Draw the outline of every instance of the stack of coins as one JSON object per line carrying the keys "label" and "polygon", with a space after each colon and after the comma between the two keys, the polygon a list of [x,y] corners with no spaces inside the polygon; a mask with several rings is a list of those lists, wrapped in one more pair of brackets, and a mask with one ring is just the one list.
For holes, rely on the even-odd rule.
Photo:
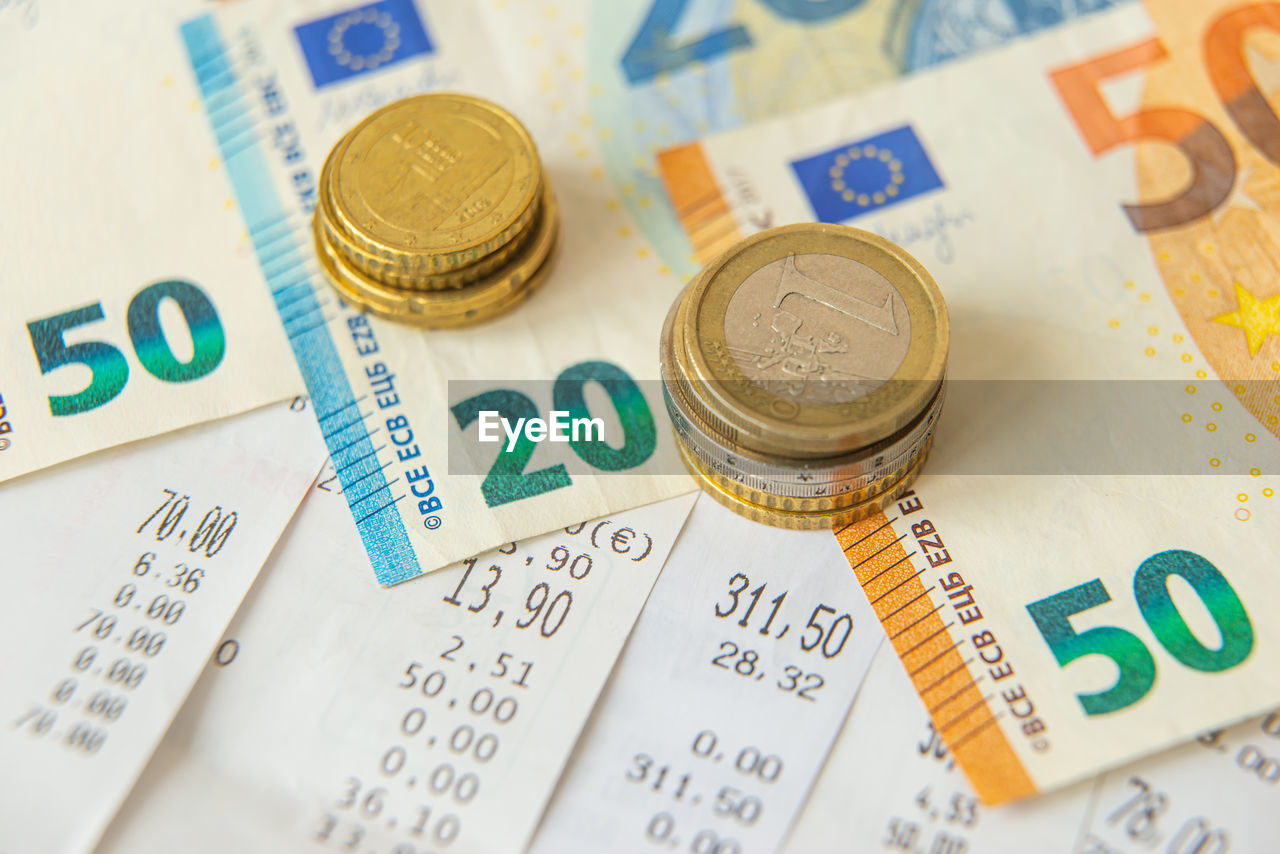
{"label": "stack of coins", "polygon": [[546,278],[559,234],[559,214],[533,143],[524,127],[506,111],[487,101],[459,94],[430,94],[400,100],[369,115],[337,143],[323,164],[313,225],[317,256],[332,286],[346,300],[389,319],[431,328],[467,326],[504,313],[529,295]]}
{"label": "stack of coins", "polygon": [[946,307],[936,283],[920,263],[900,247],[873,234],[844,226],[807,223],[771,229],[737,243],[704,268],[675,301],[662,330],[660,361],[666,401],[686,468],[717,501],[756,521],[794,529],[830,527],[870,516],[904,493],[925,459],[942,405],[950,328]]}

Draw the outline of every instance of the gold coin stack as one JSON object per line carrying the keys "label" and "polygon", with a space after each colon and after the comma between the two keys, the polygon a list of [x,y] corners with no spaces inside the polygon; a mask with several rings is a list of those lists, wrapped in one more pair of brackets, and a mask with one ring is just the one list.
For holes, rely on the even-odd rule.
{"label": "gold coin stack", "polygon": [[914,480],[929,449],[943,400],[950,325],[942,294],[924,267],[902,248],[872,233],[837,225],[807,223],[771,229],[738,242],[705,267],[675,301],[663,327],[659,356],[665,399],[686,469],[713,498],[750,519],[793,529],[824,528],[871,516],[900,496]]}
{"label": "gold coin stack", "polygon": [[525,128],[505,110],[479,98],[456,94],[431,94],[407,98],[377,110],[358,124],[334,146],[323,165],[313,223],[317,256],[331,284],[342,298],[388,319],[429,328],[460,327],[482,322],[504,313],[531,294],[546,278],[559,237],[559,211],[542,171],[536,148]]}

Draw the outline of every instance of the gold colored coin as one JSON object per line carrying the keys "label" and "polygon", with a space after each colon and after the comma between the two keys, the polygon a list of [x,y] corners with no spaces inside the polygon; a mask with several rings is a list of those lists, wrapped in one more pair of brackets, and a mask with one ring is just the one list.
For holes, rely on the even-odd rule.
{"label": "gold colored coin", "polygon": [[427,274],[409,271],[400,263],[379,258],[350,243],[339,243],[340,237],[334,234],[331,222],[326,220],[323,224],[330,241],[338,248],[353,267],[365,274],[390,286],[408,290],[427,291],[463,288],[482,279],[507,264],[527,243],[534,233],[534,229],[528,228],[490,254],[465,266],[443,273]]}
{"label": "gold colored coin", "polygon": [[343,298],[374,313],[396,321],[432,328],[447,328],[471,325],[504,313],[539,287],[549,271],[559,235],[559,217],[557,205],[549,190],[544,188],[539,215],[532,227],[534,233],[510,262],[489,276],[459,289],[428,291],[411,291],[389,286],[368,276],[350,265],[339,250],[330,241],[318,214],[312,222],[318,258],[331,283]]}
{"label": "gold colored coin", "polygon": [[[388,286],[414,290],[435,290],[464,287],[489,275],[510,261],[533,235],[534,229],[529,228],[531,219],[521,219],[523,230],[487,256],[447,272],[433,272],[429,264],[415,263],[407,256],[392,260],[367,251],[352,241],[348,233],[338,223],[334,208],[332,190],[332,167],[334,156],[341,146],[340,142],[325,160],[321,171],[316,215],[329,243],[341,253],[353,268]],[[530,218],[539,213],[539,203],[537,198],[528,210]]]}
{"label": "gold colored coin", "polygon": [[376,111],[354,128],[332,151],[329,184],[331,211],[327,218],[338,231],[330,238],[359,247],[363,254],[394,264],[410,275],[441,275],[484,259],[522,233],[536,216],[542,170],[533,141],[520,123],[506,111],[486,101],[461,94],[432,94],[403,99]]}
{"label": "gold colored coin", "polygon": [[903,429],[931,402],[943,379],[949,342],[949,320],[939,288],[924,267],[903,249],[872,233],[840,225],[805,223],[767,230],[737,243],[708,265],[690,285],[670,344],[682,388],[690,390],[697,412],[715,432],[757,452],[795,458],[833,456],[866,447]]}
{"label": "gold colored coin", "polygon": [[877,485],[877,491],[869,497],[857,503],[837,509],[798,509],[793,500],[746,488],[705,468],[694,459],[684,446],[677,443],[686,469],[704,491],[720,504],[753,521],[791,530],[808,530],[827,529],[865,519],[882,510],[903,495],[918,476],[929,448],[928,443],[916,463],[896,480],[890,480]]}

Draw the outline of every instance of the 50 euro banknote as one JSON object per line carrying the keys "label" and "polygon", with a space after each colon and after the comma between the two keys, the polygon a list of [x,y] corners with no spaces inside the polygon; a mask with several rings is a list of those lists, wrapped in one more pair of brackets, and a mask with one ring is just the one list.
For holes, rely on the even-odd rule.
{"label": "50 euro banknote", "polygon": [[[1280,541],[1274,479],[1280,402],[1279,127],[1273,107],[1280,6],[1187,1],[1128,7],[880,90],[667,151],[659,158],[664,180],[691,241],[705,259],[744,235],[784,222],[815,219],[870,228],[904,245],[936,275],[947,297],[953,324],[950,403],[916,494],[836,534],[937,728],[984,801],[1001,802],[1046,790],[1263,710],[1280,698],[1280,641],[1274,633],[1280,584],[1267,559]],[[1039,411],[1062,399],[1063,379],[1107,388],[1111,400],[1162,390],[1115,421],[1106,409]],[[820,361],[822,341],[797,330],[776,344],[802,367]],[[970,394],[974,380],[1001,381],[993,394]],[[1159,464],[1125,467],[1151,445]],[[1024,398],[1013,387],[1042,389]]]}
{"label": "50 euro banknote", "polygon": [[289,399],[303,388],[221,171],[218,149],[208,135],[183,53],[173,34],[182,2],[166,2],[141,17],[124,18],[110,8],[15,5],[0,9],[0,101],[10,119],[0,140],[0,177],[11,201],[0,216],[0,283],[5,301],[0,327],[0,482],[95,451]]}

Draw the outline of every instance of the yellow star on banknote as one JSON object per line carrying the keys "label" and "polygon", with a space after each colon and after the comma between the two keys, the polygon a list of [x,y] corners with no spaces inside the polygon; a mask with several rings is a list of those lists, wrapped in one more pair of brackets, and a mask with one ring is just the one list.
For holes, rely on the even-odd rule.
{"label": "yellow star on banknote", "polygon": [[1236,282],[1235,287],[1238,305],[1237,310],[1212,318],[1217,322],[1243,329],[1246,333],[1251,356],[1256,355],[1268,334],[1280,336],[1280,294],[1265,299],[1259,300],[1242,285]]}

